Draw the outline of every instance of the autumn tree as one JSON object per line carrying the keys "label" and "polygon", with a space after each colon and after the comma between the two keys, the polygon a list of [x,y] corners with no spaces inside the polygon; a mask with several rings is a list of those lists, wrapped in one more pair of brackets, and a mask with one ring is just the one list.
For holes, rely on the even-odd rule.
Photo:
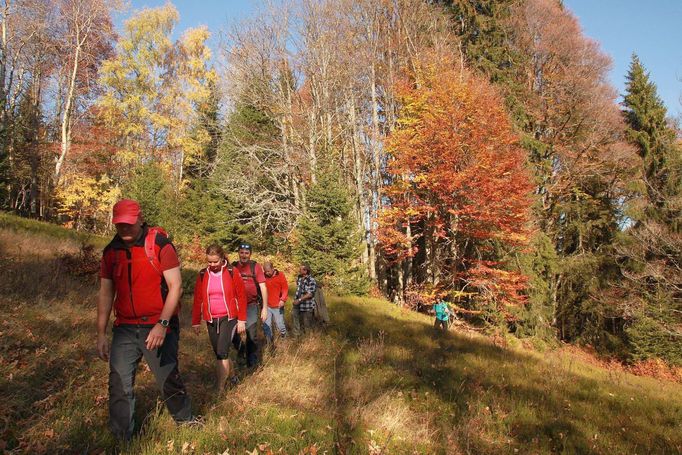
{"label": "autumn tree", "polygon": [[120,145],[126,150],[120,156],[126,165],[135,165],[151,160],[164,161],[172,164],[177,188],[182,181],[185,166],[192,163],[211,139],[210,134],[202,129],[199,119],[199,111],[211,95],[210,84],[215,82],[215,74],[208,64],[211,55],[205,43],[210,35],[205,27],[187,30],[177,43],[172,40],[171,35],[179,17],[177,10],[170,4],[152,9],[144,9],[125,23],[125,30],[119,42],[116,57],[103,62],[100,79],[104,94],[98,100],[98,105],[109,127],[120,133]]}
{"label": "autumn tree", "polygon": [[59,155],[55,162],[54,177],[54,184],[58,186],[64,162],[71,144],[74,111],[76,111],[81,96],[94,92],[96,85],[98,68],[102,61],[112,53],[114,33],[111,13],[121,7],[115,2],[96,0],[60,0],[57,7],[57,20],[60,25],[59,33],[63,40],[59,43],[60,53],[63,57],[63,86],[60,91],[62,95],[59,105],[61,110],[60,127],[61,144]]}
{"label": "autumn tree", "polygon": [[[94,107],[92,106],[74,118],[70,128],[71,138],[69,149],[69,159],[65,160],[62,168],[60,184],[54,190],[54,207],[61,222],[78,230],[85,230],[102,234],[111,231],[111,208],[121,194],[119,183],[127,172],[120,167],[117,156],[120,151],[117,134],[105,125]],[[53,150],[59,150],[58,144],[53,144]]]}
{"label": "autumn tree", "polygon": [[525,155],[514,133],[500,98],[490,85],[475,76],[457,69],[452,63],[440,56],[419,64],[411,80],[404,81],[396,88],[402,105],[397,126],[386,144],[390,155],[389,169],[395,181],[385,189],[391,204],[380,215],[380,238],[384,251],[400,263],[409,263],[422,270],[414,272],[422,281],[436,283],[452,291],[475,291],[474,306],[488,313],[509,316],[508,307],[525,302],[525,277],[505,264],[500,250],[510,251],[527,243],[529,231],[530,182],[528,173],[524,167]]}
{"label": "autumn tree", "polygon": [[596,343],[607,337],[618,317],[603,300],[605,285],[618,274],[613,255],[613,245],[622,217],[622,205],[629,195],[625,184],[632,176],[633,152],[624,142],[624,126],[617,107],[615,90],[606,82],[610,61],[599,49],[597,44],[583,36],[576,18],[556,0],[491,1],[485,0],[465,1],[454,0],[442,2],[449,5],[467,62],[483,73],[500,88],[511,116],[520,132],[520,142],[528,151],[537,197],[532,216],[540,229],[531,242],[534,247],[520,261],[535,281],[534,291],[525,316],[557,328],[561,338]]}

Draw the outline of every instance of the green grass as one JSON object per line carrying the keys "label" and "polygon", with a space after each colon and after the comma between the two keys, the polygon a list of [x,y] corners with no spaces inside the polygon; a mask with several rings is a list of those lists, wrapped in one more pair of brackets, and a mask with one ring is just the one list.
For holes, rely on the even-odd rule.
{"label": "green grass", "polygon": [[[142,425],[130,447],[118,447],[106,430],[107,365],[96,358],[94,330],[96,279],[71,277],[66,270],[54,270],[58,263],[43,245],[58,243],[65,252],[78,247],[70,241],[56,241],[47,230],[33,229],[26,232],[0,228],[0,264],[7,272],[0,275],[0,308],[5,318],[0,324],[0,442],[7,453],[92,453],[118,451],[131,454],[182,453],[272,453],[462,453],[666,454],[682,453],[682,385],[604,368],[564,350],[535,351],[497,346],[488,338],[461,330],[434,337],[431,318],[402,310],[382,300],[353,298],[329,298],[333,324],[326,331],[280,344],[274,355],[267,354],[263,367],[249,374],[242,372],[242,382],[218,398],[212,391],[214,362],[206,334],[182,330],[180,366],[196,410],[207,418],[202,429],[178,428],[160,404],[152,375],[141,366],[137,382],[137,420]],[[185,328],[189,324],[190,296],[185,296],[182,319]],[[27,257],[19,236],[40,252]]]}

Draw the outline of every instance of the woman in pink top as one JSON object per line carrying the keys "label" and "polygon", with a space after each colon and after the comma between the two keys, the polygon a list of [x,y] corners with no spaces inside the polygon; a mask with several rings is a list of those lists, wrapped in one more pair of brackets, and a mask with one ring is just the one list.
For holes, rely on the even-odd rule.
{"label": "woman in pink top", "polygon": [[243,281],[239,272],[232,269],[227,260],[223,248],[216,244],[211,244],[206,251],[208,266],[200,271],[195,286],[192,324],[198,334],[202,318],[206,322],[209,338],[217,359],[217,381],[218,389],[222,390],[226,380],[233,371],[229,357],[229,347],[236,331],[241,334],[245,333],[247,303],[245,290]]}

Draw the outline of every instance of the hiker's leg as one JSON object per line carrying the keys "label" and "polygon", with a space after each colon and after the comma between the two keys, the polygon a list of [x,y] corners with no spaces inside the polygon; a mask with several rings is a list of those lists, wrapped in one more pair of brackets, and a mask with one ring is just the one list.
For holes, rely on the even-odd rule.
{"label": "hiker's leg", "polygon": [[305,311],[307,312],[302,312],[302,315],[304,332],[308,333],[311,332],[312,328],[313,318],[313,312],[311,311]]}
{"label": "hiker's leg", "polygon": [[[163,399],[169,411],[176,422],[188,421],[192,418],[191,407],[191,402],[179,373],[178,366],[179,327],[173,325],[167,332],[165,338],[161,347],[150,351],[144,345],[145,336],[141,341],[143,354],[151,370],[154,375],[158,386],[161,391]],[[151,329],[146,329],[147,334]]]}
{"label": "hiker's leg", "polygon": [[438,318],[435,318],[434,323],[434,329],[438,330],[439,326],[439,322],[440,322]]}
{"label": "hiker's leg", "polygon": [[245,342],[239,334],[235,334],[232,339],[232,343],[234,347],[237,352],[237,359],[245,359],[246,353]]}
{"label": "hiker's leg", "polygon": [[216,365],[216,388],[218,392],[222,391],[228,378],[230,375],[230,359],[218,359]]}
{"label": "hiker's leg", "polygon": [[274,336],[273,316],[271,311],[272,309],[268,307],[267,310],[268,312],[266,320],[263,324],[263,331],[265,336],[268,343],[272,343]]}
{"label": "hiker's leg", "polygon": [[276,325],[281,337],[285,337],[287,332],[286,325],[285,327],[283,308],[278,308],[276,309],[268,309],[271,311],[273,320]]}
{"label": "hiker's leg", "polygon": [[133,420],[135,404],[134,387],[136,370],[142,355],[136,339],[135,327],[113,327],[113,336],[110,353],[109,394],[109,426],[113,434],[118,438],[128,440],[132,437],[134,426]]}
{"label": "hiker's leg", "polygon": [[255,366],[258,361],[258,345],[256,344],[257,328],[257,324],[259,316],[259,311],[258,304],[248,304],[247,309],[246,336],[246,354],[247,366]]}
{"label": "hiker's leg", "polygon": [[247,328],[246,335],[246,341],[247,366],[253,366],[257,365],[258,361],[258,346],[256,338],[257,336],[257,324],[253,324],[253,325]]}
{"label": "hiker's leg", "polygon": [[227,318],[220,318],[211,323],[207,323],[207,327],[212,346],[217,360],[216,370],[217,382],[217,389],[222,390],[226,380],[229,376],[230,369],[229,356],[229,347],[236,331],[237,319],[228,320]]}
{"label": "hiker's leg", "polygon": [[299,305],[293,305],[292,312],[292,332],[295,336],[299,336],[301,333],[300,314],[301,314],[299,310]]}

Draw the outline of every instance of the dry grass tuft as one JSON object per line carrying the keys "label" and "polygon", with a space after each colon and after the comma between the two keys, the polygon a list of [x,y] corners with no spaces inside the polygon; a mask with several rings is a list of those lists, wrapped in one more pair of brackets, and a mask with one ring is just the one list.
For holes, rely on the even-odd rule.
{"label": "dry grass tuft", "polygon": [[430,443],[429,439],[431,435],[425,425],[415,425],[423,416],[410,407],[405,398],[405,397],[396,390],[381,394],[365,406],[359,409],[360,418],[371,438],[376,444],[385,449],[391,445],[407,444],[411,446],[420,445],[426,446]]}

